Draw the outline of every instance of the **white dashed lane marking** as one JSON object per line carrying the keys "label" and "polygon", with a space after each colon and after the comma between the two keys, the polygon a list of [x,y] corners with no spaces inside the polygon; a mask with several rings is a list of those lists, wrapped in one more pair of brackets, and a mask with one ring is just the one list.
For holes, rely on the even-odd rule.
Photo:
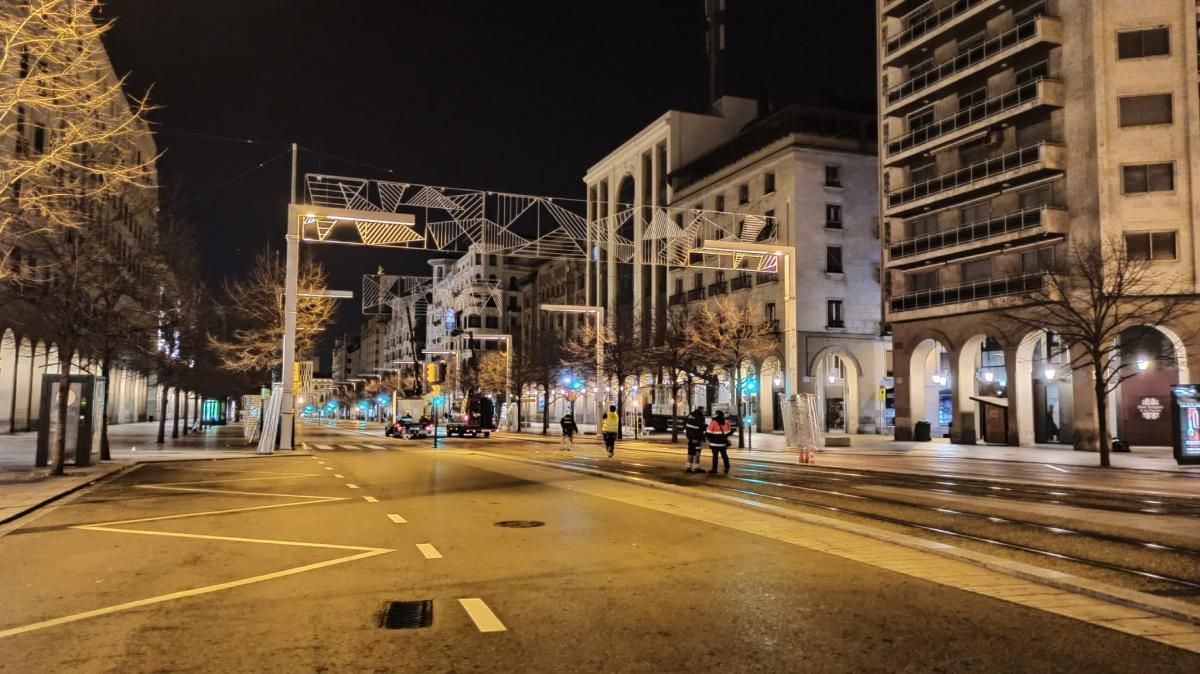
{"label": "white dashed lane marking", "polygon": [[1069,471],[1050,464],[1042,464],[1047,467],[1062,473],[1068,473]]}
{"label": "white dashed lane marking", "polygon": [[403,524],[408,522],[401,515],[397,514],[387,514],[387,517],[394,523],[399,524]]}
{"label": "white dashed lane marking", "polygon": [[351,489],[357,489],[359,488],[356,484],[348,483],[347,482],[346,486]]}
{"label": "white dashed lane marking", "polygon": [[332,467],[327,466],[326,465],[325,470],[330,471],[334,470],[333,469]]}
{"label": "white dashed lane marking", "polygon": [[364,496],[363,498],[366,502],[373,503],[377,503],[379,502],[377,498],[370,496]]}
{"label": "white dashed lane marking", "polygon": [[314,444],[313,447],[320,450],[328,450],[332,449],[332,445],[318,444]]}
{"label": "white dashed lane marking", "polygon": [[417,547],[426,559],[439,559],[444,556],[431,544],[423,543],[421,544],[416,544]]}
{"label": "white dashed lane marking", "polygon": [[480,632],[498,632],[508,630],[488,606],[480,598],[464,598],[459,601]]}
{"label": "white dashed lane marking", "polygon": [[335,473],[334,476],[335,478],[339,479],[343,479],[344,477],[344,475]]}

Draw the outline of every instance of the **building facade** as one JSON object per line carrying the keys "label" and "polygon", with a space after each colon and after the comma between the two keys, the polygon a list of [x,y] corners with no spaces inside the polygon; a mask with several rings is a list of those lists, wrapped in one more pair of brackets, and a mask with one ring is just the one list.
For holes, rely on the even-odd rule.
{"label": "building facade", "polygon": [[[911,439],[915,423],[923,420],[958,442],[990,441],[1024,445],[1058,441],[1091,448],[1096,440],[1095,399],[1085,373],[1072,373],[1053,333],[1006,334],[995,326],[996,310],[1044,283],[1045,272],[1062,264],[1071,243],[1113,241],[1177,282],[1174,289],[1190,301],[1198,289],[1196,138],[1200,138],[1196,4],[1179,0],[878,0],[880,151],[885,280],[885,318],[893,330],[895,353],[896,438]],[[1175,362],[1136,373],[1122,384],[1107,411],[1116,434],[1140,444],[1168,444],[1168,426],[1153,408],[1166,402],[1169,384],[1194,381],[1181,335],[1194,332],[1195,325],[1144,326],[1172,345]]]}
{"label": "building facade", "polygon": [[[877,163],[874,145],[874,117],[792,105],[750,124],[735,137],[670,173],[673,208],[727,212],[739,217],[761,215],[773,231],[759,234],[796,249],[798,354],[785,354],[782,337],[775,355],[743,366],[742,378],[757,377],[759,394],[754,416],[760,430],[783,431],[784,366],[789,358],[797,358],[801,377],[798,391],[816,393],[826,432],[873,433],[890,424],[889,416],[877,393],[891,386],[886,364],[890,340],[881,336]],[[668,273],[668,302],[674,311],[725,296],[740,306],[749,306],[779,329],[785,293],[778,275],[698,269],[671,269]],[[732,395],[727,381],[714,392],[700,386],[694,397],[702,405],[730,406]]]}

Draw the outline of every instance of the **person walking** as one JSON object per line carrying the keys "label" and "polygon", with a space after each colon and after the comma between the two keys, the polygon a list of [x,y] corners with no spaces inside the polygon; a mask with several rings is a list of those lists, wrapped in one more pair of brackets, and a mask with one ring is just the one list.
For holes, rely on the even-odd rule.
{"label": "person walking", "polygon": [[685,421],[685,431],[687,442],[687,464],[685,472],[703,472],[701,465],[702,448],[706,423],[703,407],[697,406],[688,416]]}
{"label": "person walking", "polygon": [[716,475],[719,455],[723,460],[724,466],[724,473],[728,475],[730,468],[730,463],[727,452],[729,445],[729,438],[733,431],[732,426],[725,416],[724,412],[719,410],[709,424],[706,433],[712,454],[712,467],[707,473]]}
{"label": "person walking", "polygon": [[562,433],[561,449],[569,451],[573,446],[573,436],[579,431],[573,415],[569,409],[563,415],[560,421],[560,425]]}
{"label": "person walking", "polygon": [[615,447],[620,421],[615,405],[610,405],[609,410],[602,419],[601,429],[608,457],[614,456]]}

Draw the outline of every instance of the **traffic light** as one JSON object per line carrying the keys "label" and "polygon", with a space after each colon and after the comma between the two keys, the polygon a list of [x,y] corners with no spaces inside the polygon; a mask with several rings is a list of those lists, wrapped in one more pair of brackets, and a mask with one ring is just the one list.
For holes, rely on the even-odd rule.
{"label": "traffic light", "polygon": [[748,395],[755,395],[758,391],[758,383],[756,378],[752,377],[742,382],[742,393]]}
{"label": "traffic light", "polygon": [[436,384],[444,381],[446,371],[444,363],[430,363],[426,365],[426,379],[429,384]]}

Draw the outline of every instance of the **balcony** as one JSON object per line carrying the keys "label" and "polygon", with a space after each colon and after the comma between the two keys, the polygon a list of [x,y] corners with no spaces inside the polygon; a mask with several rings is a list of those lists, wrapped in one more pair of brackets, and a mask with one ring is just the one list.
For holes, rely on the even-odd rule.
{"label": "balcony", "polygon": [[683,305],[685,302],[685,293],[675,293],[670,296],[668,300],[668,305],[671,306]]}
{"label": "balcony", "polygon": [[728,293],[728,283],[724,281],[721,281],[708,285],[708,297],[714,297]]}
{"label": "balcony", "polygon": [[1055,206],[1042,206],[1023,210],[980,222],[969,223],[955,229],[908,239],[888,246],[889,262],[903,262],[914,264],[939,256],[951,256],[967,250],[976,251],[982,246],[1003,245],[1034,235],[1053,234],[1065,234],[1067,221],[1065,209]]}
{"label": "balcony", "polygon": [[[1052,47],[1062,45],[1062,24],[1058,18],[1047,15],[1042,15],[1030,19],[1012,29],[972,47],[902,83],[888,89],[885,94],[887,102],[885,114],[896,115],[903,107],[926,102],[936,90],[983,71],[988,67],[1010,58],[1016,53],[1034,45],[1043,44]],[[921,99],[915,98],[918,93],[925,94]]]}
{"label": "balcony", "polygon": [[696,288],[691,290],[687,291],[686,298],[688,302],[697,301],[705,299],[705,288]]}
{"label": "balcony", "polygon": [[924,2],[921,0],[885,0],[882,9],[882,14],[889,16],[898,16],[907,15],[917,8],[926,4],[930,4],[932,0]]}
{"label": "balcony", "polygon": [[752,288],[753,286],[753,277],[747,274],[735,277],[731,280],[731,290],[735,292],[740,290]]}
{"label": "balcony", "polygon": [[896,313],[949,305],[1025,293],[1039,290],[1044,286],[1045,278],[1044,273],[1036,273],[1001,279],[991,279],[949,287],[926,290],[890,298],[889,303],[890,311]]}
{"label": "balcony", "polygon": [[1033,177],[1044,173],[1060,171],[1065,168],[1065,147],[1051,143],[1039,143],[973,164],[919,183],[893,190],[887,194],[888,215],[895,217],[907,212],[914,212],[935,202],[951,199],[966,200],[999,184],[1023,177]]}
{"label": "balcony", "polygon": [[1061,81],[1047,79],[1039,79],[1021,85],[1014,89],[963,110],[948,118],[915,130],[888,143],[889,160],[898,161],[916,154],[919,149],[934,141],[951,142],[987,127],[1018,116],[1028,111],[1045,106],[1062,107],[1064,103]]}
{"label": "balcony", "polygon": [[757,279],[757,284],[761,286],[761,285],[778,282],[779,278],[777,273],[759,273]]}
{"label": "balcony", "polygon": [[896,56],[908,50],[906,48],[971,12],[980,8],[985,4],[994,0],[957,0],[930,15],[911,24],[897,35],[887,40],[885,48],[886,60]]}

